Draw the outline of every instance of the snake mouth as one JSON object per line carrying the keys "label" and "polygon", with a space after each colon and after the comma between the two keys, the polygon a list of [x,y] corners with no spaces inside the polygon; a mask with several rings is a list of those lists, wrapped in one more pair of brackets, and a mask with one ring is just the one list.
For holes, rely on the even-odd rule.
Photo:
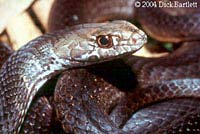
{"label": "snake mouth", "polygon": [[[107,57],[109,58],[98,59],[100,58],[96,55],[93,55],[86,61],[79,60],[75,59],[71,61],[75,63],[74,66],[76,68],[80,68],[88,66],[91,66],[95,64],[98,64],[111,61],[114,60],[120,59],[125,57],[128,56],[132,55],[134,52],[127,52],[127,53],[116,55],[118,56]],[[81,62],[81,67],[80,65]]]}

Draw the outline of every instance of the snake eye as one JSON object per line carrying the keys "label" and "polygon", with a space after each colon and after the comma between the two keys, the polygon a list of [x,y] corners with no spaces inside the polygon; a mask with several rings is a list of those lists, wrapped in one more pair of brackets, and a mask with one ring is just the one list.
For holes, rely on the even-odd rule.
{"label": "snake eye", "polygon": [[97,43],[99,47],[104,48],[109,48],[113,46],[112,38],[109,36],[101,35],[97,37]]}

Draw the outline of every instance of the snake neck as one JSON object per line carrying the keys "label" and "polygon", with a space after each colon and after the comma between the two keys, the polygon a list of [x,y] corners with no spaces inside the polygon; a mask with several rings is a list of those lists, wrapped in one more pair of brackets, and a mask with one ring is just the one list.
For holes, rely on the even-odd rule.
{"label": "snake neck", "polygon": [[67,60],[61,59],[52,51],[53,45],[48,39],[41,38],[42,44],[37,40],[33,41],[18,51],[13,54],[3,66],[1,71],[0,78],[1,85],[0,86],[0,111],[4,111],[0,113],[0,133],[19,133],[22,124],[27,111],[34,97],[42,85],[49,79],[53,76],[66,69],[73,66],[73,62]]}

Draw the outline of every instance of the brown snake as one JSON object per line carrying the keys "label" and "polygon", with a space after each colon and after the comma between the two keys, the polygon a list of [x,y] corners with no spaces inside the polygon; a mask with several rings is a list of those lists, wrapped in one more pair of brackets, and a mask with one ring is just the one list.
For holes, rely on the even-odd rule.
{"label": "brown snake", "polygon": [[31,41],[9,57],[2,67],[0,75],[1,86],[0,89],[0,103],[4,105],[0,105],[0,127],[1,133],[18,133],[28,109],[35,95],[43,84],[49,79],[64,70],[72,68],[84,66],[110,60],[116,58],[129,54],[139,49],[146,41],[146,35],[132,24],[125,21],[114,21],[111,23],[94,23],[76,26],[50,34],[47,34]]}
{"label": "brown snake", "polygon": [[[152,132],[161,133],[166,132],[171,133],[175,131],[183,130],[185,124],[174,128],[172,123],[164,129],[153,130],[153,126],[166,126],[157,122],[153,123],[147,121],[152,117],[152,121],[155,117],[159,117],[159,113],[149,113],[152,111],[159,110],[161,114],[165,110],[175,117],[182,115],[192,121],[192,116],[200,115],[199,109],[195,109],[199,104],[199,99],[178,99],[156,105],[154,109],[151,107],[146,110],[147,116],[138,114],[132,115],[134,111],[150,103],[167,99],[182,97],[199,97],[200,80],[199,79],[199,47],[198,42],[193,42],[185,45],[168,57],[159,59],[146,59],[130,57],[125,60],[137,74],[139,83],[138,89],[133,91],[123,92],[118,89],[104,80],[85,70],[76,70],[68,71],[59,79],[54,96],[58,118],[63,122],[63,128],[65,132],[82,133],[145,133]],[[78,4],[72,0],[68,0],[66,5],[69,8],[62,6],[66,1],[61,0],[54,5],[51,16],[60,22],[65,15],[66,22],[54,24],[53,19],[50,19],[50,31],[57,29],[62,29],[66,25],[70,25],[88,22],[100,22],[109,19],[119,18],[122,16],[126,19],[133,16],[134,10],[133,5],[135,0],[117,0],[117,2],[112,0],[106,1],[98,1],[97,7],[93,5],[97,0],[80,0]],[[138,13],[138,18],[150,35],[160,40],[174,42],[195,40],[199,39],[199,12],[193,13],[189,15],[173,16],[162,10],[146,9],[139,8]],[[14,70],[9,75],[9,62],[16,64],[14,60],[19,58],[20,62],[24,63],[23,55],[15,55],[19,57],[12,56],[9,58],[8,63],[4,65],[2,70],[6,70],[1,77],[1,89],[1,104],[6,104],[1,109],[1,122],[0,132],[9,133],[18,132],[25,114],[14,117],[16,113],[22,111],[17,109],[13,109],[13,101],[7,101],[12,95],[10,92],[10,87],[2,82],[5,78],[10,84],[16,81],[11,81],[5,76],[12,76],[13,80],[17,79],[13,75],[15,67],[10,69]],[[35,57],[48,55],[44,50],[48,50],[49,44],[39,47],[40,41],[46,40],[57,44],[57,38],[63,38],[60,33],[65,34],[64,31],[55,33],[60,36],[51,39],[52,35],[48,35],[37,39],[29,44],[36,44],[35,48],[24,47],[21,51],[29,51],[31,58],[33,53],[38,55]],[[160,115],[160,122],[168,121],[169,122],[174,121],[174,124],[179,123],[179,120],[175,121],[171,118],[164,118],[165,114]],[[63,41],[61,41],[56,49],[61,57],[64,55],[62,46]],[[43,64],[45,70],[48,70],[48,59],[44,58],[37,62]],[[171,33],[167,28],[171,25],[175,25],[177,29],[172,29]],[[153,125],[145,130],[140,126],[145,127],[144,123]],[[194,32],[188,29],[188,22],[192,23],[192,28]],[[179,106],[179,111],[173,112],[173,108]],[[94,83],[88,83],[85,77],[89,78]],[[180,113],[187,108],[190,109],[187,113]],[[98,80],[103,83],[106,85],[98,84]],[[91,60],[96,60],[97,57],[92,57]],[[37,72],[32,76],[37,78]],[[13,89],[16,94],[19,89]],[[155,17],[158,18],[158,22],[154,21]],[[174,59],[178,63],[171,63]],[[47,102],[43,98],[40,102]],[[25,78],[24,81],[33,81]],[[159,107],[165,107],[166,109],[159,109]],[[103,12],[98,12],[103,7]],[[63,12],[63,10],[71,10],[67,12]],[[26,106],[26,112],[30,102]],[[112,9],[110,6],[109,2],[112,3]],[[61,16],[60,12],[66,13]],[[98,91],[100,86],[103,90]],[[183,26],[183,21],[185,29],[181,29]],[[110,99],[110,103],[107,102],[108,98]],[[16,120],[17,124],[12,125]],[[155,28],[156,23],[159,28]],[[8,113],[12,109],[13,113]],[[145,113],[145,108],[141,113]],[[80,64],[75,63],[77,67]],[[19,69],[20,73],[24,71]],[[105,93],[111,93],[109,96]],[[104,106],[99,108],[100,104]],[[124,122],[129,118],[127,123]],[[191,68],[195,68],[194,72]],[[6,97],[2,97],[3,93]],[[108,97],[114,96],[112,99]],[[11,118],[15,120],[7,120]],[[31,66],[35,65],[32,62]],[[191,118],[187,115],[192,115]],[[97,12],[99,16],[96,17]],[[157,35],[160,31],[162,33]],[[183,72],[184,69],[188,71]],[[27,101],[20,103],[27,103]],[[183,103],[178,105],[181,101]],[[74,112],[78,114],[73,115]],[[142,118],[146,120],[141,121]],[[193,124],[191,127],[195,128]],[[196,130],[199,128],[197,125]],[[107,89],[113,89],[111,91]],[[79,35],[77,32],[74,33]],[[71,52],[76,55],[76,53]],[[82,54],[77,56],[82,56]],[[33,70],[38,68],[33,68]],[[172,108],[170,107],[174,104]]]}

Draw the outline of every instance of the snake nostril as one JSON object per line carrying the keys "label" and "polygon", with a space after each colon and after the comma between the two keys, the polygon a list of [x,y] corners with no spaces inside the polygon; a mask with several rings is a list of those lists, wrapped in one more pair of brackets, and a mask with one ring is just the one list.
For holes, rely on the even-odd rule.
{"label": "snake nostril", "polygon": [[135,38],[132,38],[132,42],[134,45],[137,41]]}

